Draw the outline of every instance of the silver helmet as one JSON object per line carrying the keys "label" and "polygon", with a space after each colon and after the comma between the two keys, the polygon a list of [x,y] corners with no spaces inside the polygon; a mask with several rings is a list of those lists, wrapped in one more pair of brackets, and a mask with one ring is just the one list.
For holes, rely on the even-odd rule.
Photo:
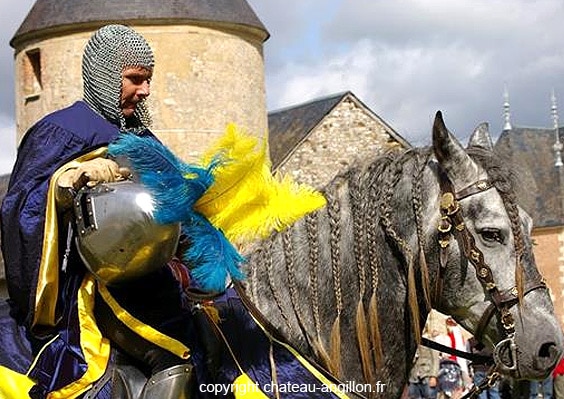
{"label": "silver helmet", "polygon": [[165,265],[173,256],[176,250],[180,234],[180,223],[166,224],[158,224],[154,218],[154,199],[149,190],[139,183],[127,180],[119,182],[103,183],[91,188],[86,187],[80,190],[74,200],[74,213],[77,227],[76,242],[79,254],[88,269],[101,281],[107,284],[117,284],[140,277],[157,270]]}

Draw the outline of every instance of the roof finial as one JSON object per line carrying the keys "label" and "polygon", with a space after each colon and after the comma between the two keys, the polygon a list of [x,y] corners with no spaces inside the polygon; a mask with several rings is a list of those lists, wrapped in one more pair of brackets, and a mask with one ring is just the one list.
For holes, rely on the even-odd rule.
{"label": "roof finial", "polygon": [[551,112],[555,137],[555,142],[553,146],[553,149],[555,153],[555,167],[562,167],[564,164],[562,160],[562,154],[563,146],[560,140],[559,133],[559,122],[557,104],[556,95],[554,89],[552,89],[551,98]]}
{"label": "roof finial", "polygon": [[508,85],[504,84],[504,95],[503,112],[504,120],[503,131],[509,130],[513,129],[510,121],[510,112],[509,95],[508,91],[507,86]]}

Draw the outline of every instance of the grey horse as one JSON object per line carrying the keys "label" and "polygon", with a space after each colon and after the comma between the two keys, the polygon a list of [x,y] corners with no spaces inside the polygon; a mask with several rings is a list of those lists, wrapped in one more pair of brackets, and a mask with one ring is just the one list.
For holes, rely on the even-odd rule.
{"label": "grey horse", "polygon": [[[339,175],[324,191],[328,202],[326,207],[305,217],[286,231],[275,234],[249,251],[245,271],[248,277],[242,286],[243,294],[289,343],[302,353],[322,365],[341,381],[371,384],[374,388],[386,385],[381,394],[357,392],[358,396],[400,398],[420,336],[421,329],[431,308],[452,316],[469,331],[478,333],[485,344],[495,348],[497,366],[502,373],[518,379],[540,379],[548,374],[562,354],[564,339],[548,293],[534,261],[531,244],[532,219],[518,205],[514,194],[511,171],[493,154],[490,134],[481,126],[475,130],[467,151],[445,127],[441,114],[437,113],[433,129],[432,147],[416,149],[363,162]],[[456,202],[458,218],[453,223],[441,204],[445,199]],[[475,253],[481,253],[481,262],[471,262]],[[445,190],[455,195],[445,197]]]}

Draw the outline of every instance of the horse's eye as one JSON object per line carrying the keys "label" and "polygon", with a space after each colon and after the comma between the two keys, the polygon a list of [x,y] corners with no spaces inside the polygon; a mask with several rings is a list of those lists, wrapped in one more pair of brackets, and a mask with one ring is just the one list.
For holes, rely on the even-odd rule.
{"label": "horse's eye", "polygon": [[494,242],[503,243],[503,237],[499,229],[484,229],[479,232],[479,233],[484,241],[493,243]]}

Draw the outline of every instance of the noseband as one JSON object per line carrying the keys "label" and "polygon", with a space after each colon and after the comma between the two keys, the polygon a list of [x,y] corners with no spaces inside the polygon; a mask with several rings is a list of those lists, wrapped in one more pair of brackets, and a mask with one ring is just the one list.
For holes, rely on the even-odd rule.
{"label": "noseband", "polygon": [[[500,290],[494,280],[491,268],[485,261],[483,253],[476,245],[475,238],[466,227],[462,211],[458,202],[463,199],[496,187],[489,180],[479,180],[457,192],[454,191],[454,186],[444,171],[439,168],[439,181],[442,193],[440,205],[441,219],[438,225],[440,250],[439,262],[440,266],[434,294],[436,304],[441,296],[448,257],[447,249],[453,235],[458,242],[465,258],[473,265],[477,277],[487,294],[490,303],[480,319],[474,336],[480,343],[486,328],[494,314],[498,315],[506,337],[496,344],[494,351],[494,360],[498,371],[512,371],[517,369],[516,344],[514,339],[515,333],[515,324],[510,308],[519,302],[517,286],[504,290]],[[546,289],[546,284],[543,279],[525,283],[523,296],[536,289]],[[501,358],[501,350],[509,348],[510,364],[505,364]]]}

